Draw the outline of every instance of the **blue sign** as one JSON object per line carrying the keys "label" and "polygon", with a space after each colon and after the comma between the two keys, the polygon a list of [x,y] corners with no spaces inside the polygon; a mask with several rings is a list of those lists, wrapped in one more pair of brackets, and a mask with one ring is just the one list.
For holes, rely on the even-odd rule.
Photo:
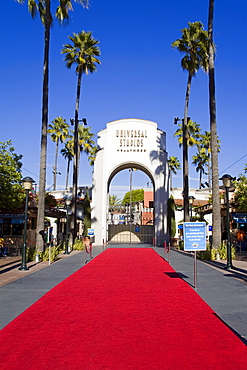
{"label": "blue sign", "polygon": [[90,228],[88,228],[88,236],[94,236],[94,229]]}
{"label": "blue sign", "polygon": [[206,250],[206,223],[204,222],[185,222],[184,225],[184,250],[187,251],[201,251]]}
{"label": "blue sign", "polygon": [[140,227],[138,226],[135,227],[135,232],[140,232]]}
{"label": "blue sign", "polygon": [[247,223],[247,212],[233,212],[232,215],[233,221],[234,219],[236,223]]}

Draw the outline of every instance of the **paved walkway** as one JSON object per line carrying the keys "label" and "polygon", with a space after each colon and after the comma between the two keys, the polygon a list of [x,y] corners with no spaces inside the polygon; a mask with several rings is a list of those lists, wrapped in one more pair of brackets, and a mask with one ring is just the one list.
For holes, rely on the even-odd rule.
{"label": "paved walkway", "polygon": [[[27,308],[60,282],[85,265],[88,255],[84,252],[78,252],[74,251],[69,255],[63,255],[60,260],[50,265],[46,262],[36,263],[32,262],[28,264],[30,268],[28,271],[19,271],[17,267],[21,265],[20,257],[9,257],[0,259],[0,313],[0,329],[6,325]],[[247,261],[233,261],[235,269],[229,271],[224,269],[225,265],[225,261],[215,261],[205,262],[197,260],[197,287],[196,291],[212,308],[225,323],[247,344]],[[164,253],[164,249],[156,247],[155,250],[159,255],[167,260],[169,259],[171,265],[190,286],[194,289],[194,260],[191,254],[179,251],[172,250],[169,255]],[[95,257],[104,250],[100,247],[93,247],[93,257]]]}

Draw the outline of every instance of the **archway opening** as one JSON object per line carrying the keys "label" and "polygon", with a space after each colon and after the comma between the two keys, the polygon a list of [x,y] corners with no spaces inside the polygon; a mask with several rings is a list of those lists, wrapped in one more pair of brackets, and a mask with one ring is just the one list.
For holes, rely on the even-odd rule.
{"label": "archway opening", "polygon": [[108,236],[108,242],[111,244],[152,244],[154,240],[154,193],[153,180],[148,170],[139,164],[133,162],[131,163],[125,163],[113,170],[108,182],[108,202],[106,219],[107,223],[106,227]]}

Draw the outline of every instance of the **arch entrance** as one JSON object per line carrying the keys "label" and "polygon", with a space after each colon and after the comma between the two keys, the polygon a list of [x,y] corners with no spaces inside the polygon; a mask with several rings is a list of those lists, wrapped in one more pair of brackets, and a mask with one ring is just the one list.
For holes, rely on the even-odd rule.
{"label": "arch entrance", "polygon": [[[119,205],[113,206],[110,202],[110,195],[109,198],[107,220],[107,228],[108,242],[113,244],[118,243],[122,244],[127,243],[127,244],[138,243],[152,243],[155,236],[154,231],[154,212],[153,199],[154,191],[153,186],[143,190],[144,194],[144,201],[140,202],[135,202],[133,195],[133,188],[134,180],[141,172],[147,176],[149,181],[148,182],[153,184],[154,180],[148,170],[138,163],[134,162],[128,164],[124,163],[119,167],[117,173],[124,171],[124,185],[128,184],[129,189],[124,192],[129,193],[129,197],[124,205]],[[110,192],[110,186],[113,179],[116,175],[115,171],[113,171],[113,177],[110,175],[108,186],[108,195]],[[140,172],[135,172],[137,170]]]}
{"label": "arch entrance", "polygon": [[[97,154],[94,165],[92,199],[92,228],[94,229],[96,245],[101,245],[104,241],[109,240],[109,208],[109,190],[111,181],[116,174],[124,169],[138,169],[147,174],[153,184],[154,196],[154,223],[152,229],[152,237],[155,238],[157,245],[162,245],[167,239],[167,212],[168,188],[168,174],[166,144],[166,133],[157,128],[157,123],[151,121],[136,119],[123,119],[107,123],[106,128],[98,133],[98,145],[100,149]],[[135,233],[132,231],[128,234],[134,238]],[[129,211],[130,217],[132,209]]]}

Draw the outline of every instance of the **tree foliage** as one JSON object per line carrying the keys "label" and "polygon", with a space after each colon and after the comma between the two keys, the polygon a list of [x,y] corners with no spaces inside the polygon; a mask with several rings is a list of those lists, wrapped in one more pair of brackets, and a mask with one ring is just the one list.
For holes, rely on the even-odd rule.
{"label": "tree foliage", "polygon": [[173,196],[170,196],[169,200],[168,198],[167,209],[167,215],[168,213],[167,221],[168,231],[170,235],[171,239],[172,237],[173,239],[176,234],[176,229],[175,212],[175,204]]}
{"label": "tree foliage", "polygon": [[121,198],[120,200],[117,196],[118,195],[109,195],[109,210],[112,211],[122,204]]}
{"label": "tree foliage", "polygon": [[180,39],[178,39],[172,43],[172,47],[177,49],[180,53],[185,54],[181,61],[182,69],[188,71],[188,77],[186,91],[184,112],[183,131],[182,139],[183,145],[183,183],[184,205],[184,220],[189,222],[189,205],[188,201],[189,189],[189,185],[188,180],[189,176],[188,163],[188,139],[187,135],[188,117],[188,111],[192,79],[201,67],[205,72],[208,67],[208,33],[203,28],[203,24],[198,21],[193,23],[188,22],[188,28],[183,28],[181,31],[182,35]]}
{"label": "tree foliage", "polygon": [[91,226],[91,208],[89,195],[87,190],[83,203],[84,221],[84,228],[83,235],[86,236],[87,236],[88,232],[88,228],[92,227]]}
{"label": "tree foliage", "polygon": [[[136,189],[131,191],[131,199],[132,203],[139,202],[145,201],[144,200],[144,189]],[[130,192],[127,192],[124,196],[122,203],[124,206],[126,203],[130,203]]]}
{"label": "tree foliage", "polygon": [[11,140],[4,142],[0,142],[0,208],[8,210],[13,210],[22,207],[25,196],[24,191],[22,187],[21,180],[21,172],[22,162],[21,164],[22,155],[15,154],[15,149],[12,145],[12,141]]}
{"label": "tree foliage", "polygon": [[246,177],[247,171],[247,165],[246,163],[244,170],[244,174],[240,174],[239,178],[235,181],[234,180],[235,190],[235,199],[234,204],[235,202],[235,206],[238,210],[242,210],[246,211],[247,209],[247,175]]}
{"label": "tree foliage", "polygon": [[47,132],[50,134],[52,141],[55,142],[56,147],[55,160],[53,169],[54,181],[53,186],[53,190],[56,190],[57,169],[58,154],[58,150],[59,142],[63,143],[67,138],[71,138],[71,135],[69,135],[69,125],[65,122],[67,121],[60,116],[52,120],[52,124],[49,124]]}

